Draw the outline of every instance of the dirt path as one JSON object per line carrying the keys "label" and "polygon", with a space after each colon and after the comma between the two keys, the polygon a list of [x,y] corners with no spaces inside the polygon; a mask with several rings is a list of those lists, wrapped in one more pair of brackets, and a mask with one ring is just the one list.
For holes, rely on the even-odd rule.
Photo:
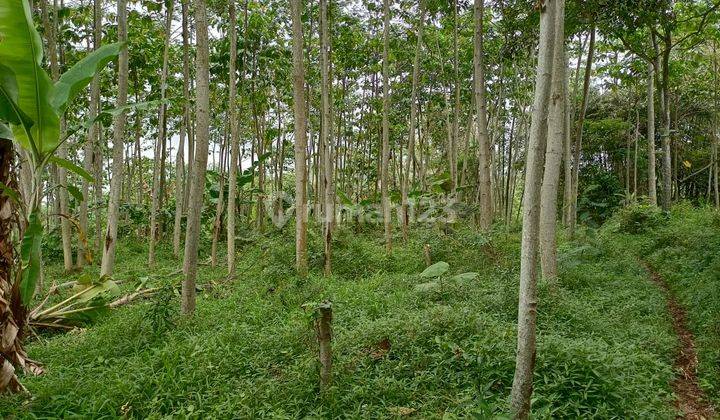
{"label": "dirt path", "polygon": [[672,318],[673,329],[678,337],[680,345],[674,363],[676,377],[671,384],[676,397],[675,406],[678,411],[678,418],[683,419],[695,420],[716,419],[716,414],[712,406],[708,401],[703,391],[698,385],[697,370],[697,355],[695,349],[693,333],[688,329],[685,308],[679,303],[663,278],[644,261],[643,266],[648,272],[652,281],[658,285],[665,295],[667,303],[667,309]]}

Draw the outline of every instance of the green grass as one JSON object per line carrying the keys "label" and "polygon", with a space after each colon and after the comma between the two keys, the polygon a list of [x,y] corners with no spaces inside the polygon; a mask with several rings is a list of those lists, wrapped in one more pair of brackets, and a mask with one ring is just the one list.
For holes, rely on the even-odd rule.
{"label": "green grass", "polygon": [[612,239],[619,246],[632,252],[649,263],[667,282],[670,288],[687,310],[689,326],[695,337],[695,343],[698,355],[698,371],[700,383],[708,395],[716,404],[720,404],[720,212],[711,208],[696,209],[684,203],[675,206],[670,214],[661,218],[651,217],[648,222],[643,234],[622,233],[622,223],[633,215],[647,213],[647,209],[632,209],[620,214],[604,228],[603,234]]}
{"label": "green grass", "polygon": [[[293,276],[294,245],[291,226],[284,231],[267,233],[242,249],[235,281],[225,281],[224,267],[201,266],[197,314],[188,320],[177,315],[178,297],[169,294],[116,310],[85,329],[32,342],[27,348],[31,357],[44,363],[48,373],[38,378],[22,378],[32,395],[0,398],[0,414],[5,418],[115,418],[124,414],[139,418],[282,418],[317,417],[393,418],[403,406],[420,418],[506,416],[514,368],[518,278],[519,234],[498,232],[486,237],[463,227],[448,236],[435,229],[415,229],[407,246],[398,237],[393,255],[387,258],[380,236],[370,232],[358,233],[342,228],[337,232],[334,249],[334,277],[321,277],[322,245],[317,234],[310,235],[311,276],[303,282]],[[561,243],[561,277],[555,284],[540,283],[538,351],[533,409],[534,417],[673,418],[669,385],[675,342],[662,298],[633,257],[600,240],[587,236],[573,243]],[[334,383],[325,396],[319,395],[317,351],[310,313],[302,305],[330,298],[334,306]],[[127,238],[119,247],[117,279],[132,282],[149,275],[153,282],[178,280],[170,275],[181,266],[166,247],[160,249],[158,266],[150,271],[145,266],[146,250],[141,239]],[[480,273],[475,281],[445,282],[442,290],[423,292],[413,286],[426,281],[417,275],[424,269],[422,246],[431,245],[433,261],[447,260],[452,274],[472,271]],[[390,351],[380,352],[378,342],[390,341]],[[58,277],[58,266],[47,269]]]}

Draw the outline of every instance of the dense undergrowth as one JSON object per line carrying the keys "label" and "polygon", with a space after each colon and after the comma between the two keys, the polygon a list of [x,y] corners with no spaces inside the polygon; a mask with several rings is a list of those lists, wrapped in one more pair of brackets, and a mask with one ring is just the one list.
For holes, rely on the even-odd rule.
{"label": "dense undergrowth", "polygon": [[675,206],[667,215],[646,206],[631,207],[620,212],[603,228],[602,234],[623,248],[628,249],[651,265],[667,282],[670,288],[687,310],[689,326],[693,333],[698,355],[698,373],[700,384],[717,405],[720,401],[720,213],[710,207],[698,209],[684,203]]}
{"label": "dense undergrowth", "polygon": [[[514,368],[518,278],[519,234],[499,230],[487,237],[461,226],[449,235],[434,228],[414,228],[408,245],[397,238],[393,256],[386,256],[380,235],[368,232],[357,233],[341,226],[334,244],[334,277],[321,277],[322,245],[316,234],[310,237],[311,276],[303,282],[294,277],[292,227],[254,238],[241,249],[236,279],[227,281],[223,267],[201,266],[197,314],[188,320],[177,315],[178,262],[165,247],[160,250],[158,267],[150,271],[146,268],[146,249],[141,240],[126,238],[119,248],[117,280],[133,283],[144,277],[167,284],[163,292],[149,300],[116,310],[85,329],[34,340],[28,348],[31,357],[46,364],[47,375],[22,379],[33,395],[0,398],[0,414],[5,418],[55,417],[112,418],[124,415],[141,418],[355,417],[382,418],[410,414],[424,418],[505,416]],[[554,284],[540,283],[538,351],[533,408],[534,417],[672,418],[670,382],[675,341],[662,297],[633,256],[587,230],[574,242],[560,243],[561,278]],[[303,305],[329,298],[334,304],[334,385],[323,397],[318,392],[316,345],[310,315]],[[433,261],[448,261],[451,273],[478,272],[474,280],[448,282],[440,289],[428,290],[414,287],[425,280],[417,275],[424,269],[423,244],[430,244]],[[59,275],[57,266],[49,268],[48,275]]]}

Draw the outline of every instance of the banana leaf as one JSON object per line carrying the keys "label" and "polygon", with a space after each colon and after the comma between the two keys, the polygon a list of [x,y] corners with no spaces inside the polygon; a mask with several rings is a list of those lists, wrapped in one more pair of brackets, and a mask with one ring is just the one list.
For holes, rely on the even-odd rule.
{"label": "banana leaf", "polygon": [[112,43],[114,44],[105,45],[92,52],[79,61],[63,74],[54,86],[52,97],[50,101],[58,115],[62,115],[70,102],[90,83],[95,75],[101,70],[112,60],[117,56],[126,43]]}
{"label": "banana leaf", "polygon": [[34,123],[28,131],[26,125],[11,123],[15,139],[25,148],[32,151],[38,161],[44,153],[54,150],[59,142],[59,117],[50,102],[53,91],[53,84],[48,75],[41,66],[43,55],[41,38],[35,28],[31,15],[30,7],[27,0],[0,0],[0,61],[6,68],[0,70],[4,78],[8,71],[14,73],[18,89],[17,106]]}

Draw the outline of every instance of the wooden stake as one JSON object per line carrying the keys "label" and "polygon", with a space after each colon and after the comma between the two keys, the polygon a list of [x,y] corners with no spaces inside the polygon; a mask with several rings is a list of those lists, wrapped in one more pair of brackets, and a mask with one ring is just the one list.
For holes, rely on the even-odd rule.
{"label": "wooden stake", "polygon": [[325,391],[330,387],[332,376],[332,351],[331,347],[332,331],[331,327],[332,317],[332,303],[326,300],[317,307],[318,316],[315,320],[315,326],[319,347],[319,358],[321,366],[320,371],[320,383],[321,391]]}

